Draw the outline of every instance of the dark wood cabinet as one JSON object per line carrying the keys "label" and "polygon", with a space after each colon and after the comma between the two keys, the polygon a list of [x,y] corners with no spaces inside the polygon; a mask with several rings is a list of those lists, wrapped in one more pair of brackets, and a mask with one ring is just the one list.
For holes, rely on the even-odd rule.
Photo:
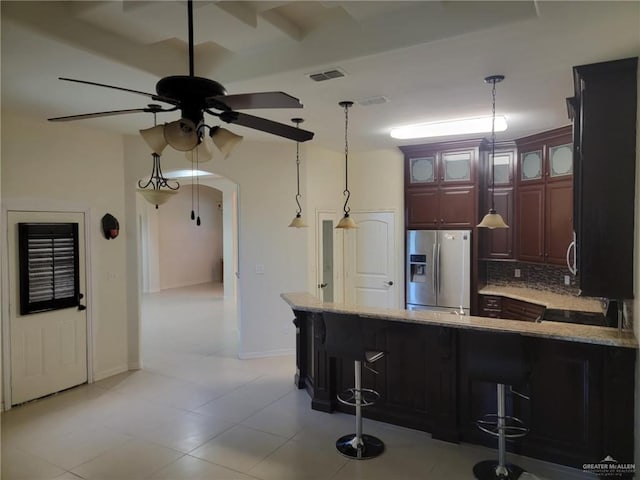
{"label": "dark wood cabinet", "polygon": [[533,184],[535,185],[518,186],[517,228],[517,235],[518,257],[521,261],[540,262],[544,262],[544,225],[544,184]]}
{"label": "dark wood cabinet", "polygon": [[574,154],[577,167],[574,185],[574,197],[576,212],[574,225],[577,241],[577,274],[582,295],[612,298],[633,298],[635,169],[636,163],[637,57],[627,59],[573,67],[575,97],[570,103],[574,121]]}
{"label": "dark wood cabinet", "polygon": [[440,196],[438,187],[417,187],[419,188],[406,189],[405,194],[406,224],[408,228],[421,229],[433,229],[437,228],[441,217],[440,210]]}
{"label": "dark wood cabinet", "polygon": [[545,194],[545,261],[551,263],[564,265],[567,261],[567,249],[573,238],[573,179],[568,179],[563,181],[551,182],[546,185]]}
{"label": "dark wood cabinet", "polygon": [[502,306],[502,297],[498,296],[488,295],[480,295],[480,316],[487,317],[496,318],[500,318],[501,314]]}
{"label": "dark wood cabinet", "polygon": [[601,394],[604,390],[603,365],[604,347],[581,344],[571,344],[550,340],[530,339],[530,350],[532,354],[532,374],[530,380],[530,406],[529,417],[526,421],[530,426],[529,435],[523,439],[525,447],[533,456],[553,459],[553,461],[579,467],[584,463],[598,462],[602,459],[603,423],[602,415],[603,407]]}
{"label": "dark wood cabinet", "polygon": [[[623,463],[632,463],[634,448],[634,393],[636,350],[526,336],[524,347],[531,362],[531,375],[527,384],[513,387],[531,398],[527,401],[507,393],[506,411],[524,420],[530,431],[528,435],[508,445],[510,451],[580,469],[584,463],[597,463],[608,455]],[[385,351],[385,357],[374,364],[378,374],[363,368],[363,386],[377,390],[381,395],[379,403],[363,410],[364,416],[390,423],[431,432],[435,438],[483,444],[495,448],[495,439],[478,430],[474,422],[484,414],[496,412],[496,384],[471,377],[467,353],[475,341],[473,330],[391,321],[367,317],[364,335],[368,343]],[[353,386],[353,361],[328,356],[324,348],[324,325],[321,312],[304,312],[296,310],[297,366],[296,385],[310,392],[312,409],[330,412],[338,409],[347,413],[353,410],[335,401],[337,392]],[[533,317],[542,307],[525,302],[488,295],[481,296],[483,308],[513,313],[514,317]]]}
{"label": "dark wood cabinet", "polygon": [[502,305],[500,318],[527,321],[539,321],[544,312],[545,307],[540,305],[505,297],[502,300]]}
{"label": "dark wood cabinet", "polygon": [[516,152],[514,143],[501,142],[500,146],[496,145],[495,157],[492,163],[490,151],[481,154],[483,169],[483,180],[480,184],[482,202],[480,209],[480,215],[486,214],[493,204],[509,228],[505,229],[479,229],[479,234],[481,245],[480,254],[483,259],[498,259],[505,260],[514,258],[513,238],[514,234],[514,176]]}
{"label": "dark wood cabinet", "polygon": [[519,158],[517,172],[516,227],[517,249],[517,258],[523,261],[566,265],[566,254],[573,237],[573,154],[571,125],[517,140]]}
{"label": "dark wood cabinet", "polygon": [[477,222],[477,166],[481,139],[457,142],[445,142],[423,145],[404,146],[400,148],[405,156],[405,225],[406,229],[473,228]]}

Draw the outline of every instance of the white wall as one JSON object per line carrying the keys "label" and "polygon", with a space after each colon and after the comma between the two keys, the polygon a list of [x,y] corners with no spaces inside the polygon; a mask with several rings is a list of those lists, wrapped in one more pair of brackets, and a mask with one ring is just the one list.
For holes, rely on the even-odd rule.
{"label": "white wall", "polygon": [[[295,330],[291,322],[293,313],[280,297],[281,292],[305,290],[307,280],[307,231],[287,228],[293,212],[295,186],[295,142],[242,142],[228,159],[216,159],[200,166],[221,175],[238,185],[238,217],[239,327],[241,334],[240,357],[252,357],[294,352],[295,345]],[[147,147],[141,139],[132,136],[125,139],[125,161],[127,189],[135,190],[135,182],[148,174],[150,163]],[[174,168],[187,168],[191,166],[180,153],[168,148],[163,152],[162,163],[164,172]],[[135,203],[127,206],[127,218],[136,216]],[[131,264],[140,264],[139,258]]]}
{"label": "white wall", "polygon": [[[77,209],[89,209],[89,235],[87,239],[91,251],[90,262],[92,287],[87,303],[93,320],[94,350],[93,376],[98,379],[128,370],[128,346],[127,328],[129,321],[127,290],[129,279],[127,268],[127,239],[131,233],[125,223],[125,195],[123,177],[123,145],[121,136],[95,131],[76,125],[51,124],[39,118],[27,117],[2,110],[2,199],[4,205],[38,205],[50,208],[61,206]],[[120,236],[114,240],[105,240],[101,231],[101,218],[107,211],[119,219],[121,228]]]}
{"label": "white wall", "polygon": [[[159,226],[160,288],[165,289],[205,283],[222,281],[222,192],[205,186],[196,187],[188,184],[181,186],[177,193],[166,203],[158,208]],[[198,227],[195,221],[190,218],[192,207],[192,193],[199,198],[199,214],[202,224]]]}

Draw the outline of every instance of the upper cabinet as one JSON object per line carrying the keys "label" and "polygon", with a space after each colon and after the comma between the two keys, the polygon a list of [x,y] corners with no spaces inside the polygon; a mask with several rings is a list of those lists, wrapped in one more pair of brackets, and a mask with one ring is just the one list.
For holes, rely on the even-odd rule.
{"label": "upper cabinet", "polygon": [[633,297],[635,168],[636,162],[637,72],[637,57],[620,60],[573,67],[575,97],[569,99],[570,115],[574,122],[574,147],[575,181],[574,190],[577,275],[582,295],[621,299]]}
{"label": "upper cabinet", "polygon": [[515,143],[511,142],[501,142],[496,144],[495,155],[492,162],[491,151],[481,152],[481,162],[482,168],[480,194],[482,203],[480,209],[481,216],[488,212],[493,202],[496,210],[510,228],[504,229],[478,229],[481,246],[481,258],[486,259],[500,259],[505,260],[514,258],[513,238],[514,226],[514,174],[517,153]]}
{"label": "upper cabinet", "polygon": [[517,256],[520,261],[565,265],[567,252],[573,237],[573,146],[571,125],[516,140],[518,148],[516,211],[516,232]]}
{"label": "upper cabinet", "polygon": [[471,228],[477,223],[476,180],[477,165],[481,140],[472,140],[459,142],[443,142],[424,145],[416,145],[400,147],[405,156],[405,193],[406,229],[460,228]]}

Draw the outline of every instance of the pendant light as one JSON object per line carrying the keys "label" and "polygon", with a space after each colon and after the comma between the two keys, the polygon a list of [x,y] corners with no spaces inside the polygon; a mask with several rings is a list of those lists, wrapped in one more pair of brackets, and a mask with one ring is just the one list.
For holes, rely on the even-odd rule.
{"label": "pendant light", "polygon": [[[164,126],[160,125],[156,125],[156,111],[153,111],[154,117],[154,127],[139,131],[142,137],[152,150],[152,156],[153,162],[151,175],[145,184],[142,180],[138,180],[138,187],[137,191],[150,203],[155,205],[156,209],[174,195],[179,188],[179,182],[172,181],[173,185],[165,178],[162,172],[160,160],[160,155],[168,143],[165,138],[164,133]],[[160,107],[155,105],[150,105],[150,108]]]}
{"label": "pendant light", "polygon": [[[300,176],[299,169],[300,171],[299,146],[299,142],[296,142],[296,163],[297,185],[297,193],[295,198],[297,205],[297,211],[295,216],[291,222],[287,227],[304,228],[309,227],[305,223],[302,217],[302,208],[299,199],[301,198],[300,189]],[[300,124],[304,121],[302,118],[294,118],[290,120],[295,123],[298,129]]]}
{"label": "pendant light", "polygon": [[501,228],[509,228],[507,224],[504,221],[501,215],[496,212],[494,200],[495,194],[495,165],[494,163],[496,138],[495,133],[495,126],[496,110],[495,112],[496,83],[503,81],[505,77],[502,75],[492,75],[484,79],[485,83],[492,85],[492,124],[491,155],[491,207],[488,213],[483,218],[477,227],[492,229]]}
{"label": "pendant light", "polygon": [[344,213],[343,217],[335,228],[344,229],[352,229],[357,228],[355,221],[349,216],[350,208],[348,204],[350,196],[350,192],[348,188],[348,109],[353,106],[353,101],[342,101],[338,103],[344,109],[345,117],[345,189],[343,193],[346,197],[343,209]]}

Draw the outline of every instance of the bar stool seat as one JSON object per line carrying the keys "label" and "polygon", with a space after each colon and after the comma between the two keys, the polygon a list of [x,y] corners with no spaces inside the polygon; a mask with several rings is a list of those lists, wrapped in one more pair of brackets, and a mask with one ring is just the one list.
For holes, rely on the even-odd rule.
{"label": "bar stool seat", "polygon": [[325,328],[325,337],[324,344],[327,355],[354,361],[354,387],[337,394],[337,400],[341,403],[355,407],[356,427],[356,432],[342,436],[336,442],[336,449],[343,455],[349,458],[362,460],[376,457],[383,453],[385,447],[383,442],[377,437],[362,433],[362,415],[361,408],[372,405],[380,398],[379,393],[374,390],[362,387],[362,365],[376,373],[370,365],[384,357],[385,352],[365,346],[362,324],[362,320],[359,316],[353,315],[324,312],[323,317]]}
{"label": "bar stool seat", "polygon": [[[476,424],[479,429],[497,438],[498,442],[498,460],[488,460],[477,463],[473,468],[475,478],[479,480],[514,480],[520,477],[525,470],[514,464],[506,463],[506,440],[518,438],[526,435],[529,431],[522,420],[516,417],[505,415],[505,394],[506,386],[522,385],[527,382],[531,372],[531,366],[526,354],[522,337],[516,334],[474,332],[470,337],[469,345],[467,353],[467,362],[470,378],[496,383],[497,401],[497,413],[489,413],[477,420]],[[528,400],[530,398],[509,388],[512,393]]]}

